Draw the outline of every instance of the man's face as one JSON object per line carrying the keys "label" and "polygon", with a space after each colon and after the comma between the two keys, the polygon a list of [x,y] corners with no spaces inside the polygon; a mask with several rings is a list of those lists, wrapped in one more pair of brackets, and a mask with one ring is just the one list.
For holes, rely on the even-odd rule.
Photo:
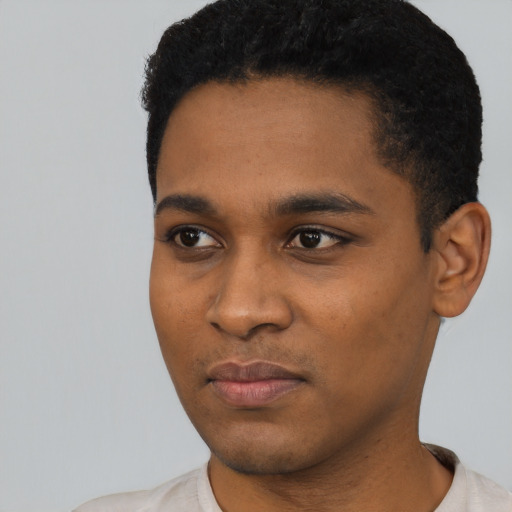
{"label": "man's face", "polygon": [[157,173],[157,209],[150,293],[152,312],[162,352],[183,406],[216,459],[241,472],[284,473],[335,460],[353,450],[362,453],[383,439],[398,442],[416,429],[420,396],[439,322],[432,310],[432,289],[436,270],[432,256],[421,251],[414,193],[408,183],[381,165],[376,156],[372,138],[371,103],[362,95],[347,94],[338,88],[314,86],[287,79],[271,79],[238,84],[206,84],[187,94],[171,115],[163,140]]}

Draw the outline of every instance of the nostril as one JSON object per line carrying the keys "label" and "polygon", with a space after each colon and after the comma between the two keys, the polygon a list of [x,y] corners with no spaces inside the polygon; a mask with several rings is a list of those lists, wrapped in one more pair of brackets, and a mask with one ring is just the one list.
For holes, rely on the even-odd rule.
{"label": "nostril", "polygon": [[221,330],[221,328],[219,324],[215,322],[210,322],[210,323],[215,329],[220,330]]}
{"label": "nostril", "polygon": [[210,322],[210,325],[217,330],[230,336],[234,336],[240,340],[247,341],[253,340],[257,335],[262,334],[262,331],[274,332],[282,330],[286,328],[286,326],[277,325],[271,322],[265,322],[249,327],[246,325],[232,326],[223,326],[222,323]]}

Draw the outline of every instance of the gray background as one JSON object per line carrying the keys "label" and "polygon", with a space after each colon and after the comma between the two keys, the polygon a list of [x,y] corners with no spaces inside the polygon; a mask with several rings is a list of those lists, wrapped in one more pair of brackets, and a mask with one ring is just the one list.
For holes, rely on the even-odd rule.
{"label": "gray background", "polygon": [[[181,410],[160,357],[149,312],[147,286],[152,240],[152,207],[144,160],[145,115],[138,102],[145,56],[153,50],[164,28],[205,3],[199,0],[130,0],[116,1],[0,0],[0,444],[0,512],[62,512],[92,497],[113,492],[153,486],[205,461],[208,453]],[[422,439],[453,448],[467,464],[512,489],[512,271],[512,241],[510,226],[512,218],[511,58],[512,52],[512,2],[508,0],[420,0],[415,2],[453,35],[471,61],[481,86],[485,111],[484,163],[482,168],[481,199],[489,208],[494,224],[493,250],[488,273],[477,297],[465,316],[445,323],[426,386],[421,423]]]}

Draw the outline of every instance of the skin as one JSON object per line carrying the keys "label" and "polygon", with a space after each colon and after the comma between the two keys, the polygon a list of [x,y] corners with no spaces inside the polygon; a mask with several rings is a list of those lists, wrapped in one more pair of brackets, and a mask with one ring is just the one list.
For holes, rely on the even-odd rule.
{"label": "skin", "polygon": [[[163,139],[157,172],[157,206],[155,218],[155,241],[150,284],[151,308],[162,352],[180,399],[195,427],[211,449],[210,478],[219,506],[227,512],[260,510],[431,511],[441,502],[451,483],[452,475],[418,441],[418,417],[422,390],[439,325],[439,314],[461,312],[478,286],[479,274],[453,280],[468,270],[475,237],[488,242],[484,209],[471,208],[473,221],[465,214],[435,235],[435,249],[425,254],[421,247],[414,191],[408,183],[379,163],[373,143],[372,105],[365,95],[284,79],[252,80],[244,84],[205,84],[188,93],[171,114]],[[208,373],[218,363],[233,362],[241,365],[262,360],[280,365],[297,376],[298,385],[261,406],[245,407],[230,403],[216,392]],[[457,227],[468,248],[464,254],[452,237]]]}

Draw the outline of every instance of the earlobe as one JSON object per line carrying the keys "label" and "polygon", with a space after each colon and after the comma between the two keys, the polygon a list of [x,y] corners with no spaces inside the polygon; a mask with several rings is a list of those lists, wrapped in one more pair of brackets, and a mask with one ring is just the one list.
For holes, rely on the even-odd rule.
{"label": "earlobe", "polygon": [[453,317],[459,315],[467,308],[481,281],[487,264],[490,247],[491,228],[489,215],[484,206],[476,202],[465,204],[452,214],[434,234],[434,240],[433,249],[436,253],[438,263],[434,296],[434,309],[437,314],[443,317]]}

